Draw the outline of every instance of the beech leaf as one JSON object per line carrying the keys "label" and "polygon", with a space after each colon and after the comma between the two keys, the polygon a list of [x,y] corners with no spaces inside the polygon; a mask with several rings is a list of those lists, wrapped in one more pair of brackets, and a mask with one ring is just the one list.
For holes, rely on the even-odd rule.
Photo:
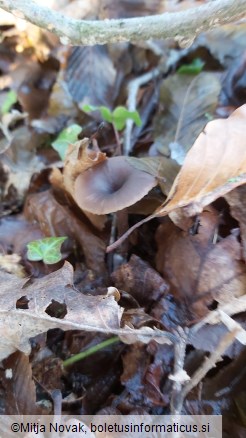
{"label": "beech leaf", "polygon": [[185,207],[186,216],[193,216],[201,212],[205,206],[239,186],[246,182],[246,139],[245,134],[246,112],[246,105],[243,105],[233,112],[228,119],[219,119],[209,122],[202,133],[198,137],[194,144],[188,153],[181,169],[175,180],[167,201],[156,213],[159,215],[165,215],[179,208]]}

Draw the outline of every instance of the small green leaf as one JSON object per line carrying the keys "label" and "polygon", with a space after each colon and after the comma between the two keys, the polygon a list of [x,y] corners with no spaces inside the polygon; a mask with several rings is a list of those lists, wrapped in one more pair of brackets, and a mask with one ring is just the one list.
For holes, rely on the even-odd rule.
{"label": "small green leaf", "polygon": [[79,125],[75,124],[73,124],[61,131],[56,140],[51,143],[52,147],[57,151],[62,160],[64,160],[68,146],[70,143],[74,143],[78,140],[78,135],[81,133],[82,129]]}
{"label": "small green leaf", "polygon": [[83,104],[85,105],[81,106],[81,110],[87,113],[94,112],[92,111],[97,111],[99,108],[95,106],[87,104]]}
{"label": "small green leaf", "polygon": [[113,116],[112,112],[108,108],[104,106],[100,106],[98,109],[100,110],[101,116],[103,119],[104,120],[111,123],[113,122]]}
{"label": "small green leaf", "polygon": [[202,70],[205,64],[200,58],[196,58],[189,64],[185,64],[178,68],[177,72],[180,74],[187,74],[194,75],[199,74]]}
{"label": "small green leaf", "polygon": [[14,90],[10,90],[7,94],[7,95],[4,101],[1,109],[1,113],[4,114],[8,113],[13,105],[17,102],[18,98],[16,93]]}
{"label": "small green leaf", "polygon": [[61,246],[63,242],[68,238],[66,237],[50,237],[48,238],[41,239],[34,241],[32,241],[27,244],[28,251],[27,252],[27,256],[28,260],[33,261],[39,261],[43,260],[44,263],[48,264],[52,264],[56,263],[60,261],[62,257],[61,252]]}
{"label": "small green leaf", "polygon": [[113,112],[113,122],[117,130],[122,130],[125,126],[127,118],[128,119],[130,119],[134,121],[137,126],[141,126],[142,123],[138,111],[128,111],[125,107],[121,106],[117,106]]}
{"label": "small green leaf", "polygon": [[100,111],[102,119],[108,122],[113,123],[115,127],[118,131],[122,130],[125,126],[127,118],[128,119],[132,119],[135,123],[137,126],[141,126],[142,123],[138,111],[129,111],[123,106],[119,106],[115,108],[113,112],[112,113],[108,107],[102,106],[98,107],[90,105],[83,105],[82,110],[86,112],[96,111]]}

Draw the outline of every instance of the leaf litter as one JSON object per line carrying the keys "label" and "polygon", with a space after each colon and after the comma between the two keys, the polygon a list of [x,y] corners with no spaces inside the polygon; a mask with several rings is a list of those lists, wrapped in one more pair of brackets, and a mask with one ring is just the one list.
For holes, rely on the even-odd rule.
{"label": "leaf litter", "polygon": [[[245,111],[244,47],[242,43],[245,32],[244,24],[226,26],[201,35],[190,48],[180,49],[175,42],[155,42],[133,45],[62,48],[57,38],[28,26],[20,32],[17,21],[12,21],[11,30],[3,28],[0,55],[0,103],[1,107],[0,160],[0,260],[1,302],[0,323],[1,337],[0,350],[3,361],[1,395],[7,394],[4,413],[54,412],[50,400],[58,389],[62,396],[61,408],[73,414],[77,409],[86,413],[109,412],[133,413],[140,409],[148,414],[178,411],[199,414],[206,409],[224,415],[226,435],[232,414],[234,435],[239,437],[245,421],[244,411],[245,389],[243,385],[245,342],[245,244],[244,196],[245,176]],[[152,181],[149,193],[131,206],[131,201],[119,211],[113,206],[108,214],[97,215],[94,211],[83,209],[74,194],[77,179],[82,175],[96,175],[101,166],[110,169],[107,182],[95,181],[101,191],[117,192],[127,181],[113,176],[113,170],[107,165],[123,154],[125,117],[133,112],[127,106],[129,80],[147,74],[150,79],[137,90],[135,106],[143,124],[134,131],[130,143],[130,157],[121,157],[135,173],[146,174]],[[66,8],[72,16],[109,18],[160,13],[173,7],[170,3],[156,2],[93,2],[89,8],[72,8],[76,2],[67,2]],[[116,130],[98,114],[85,114],[82,105],[100,106],[111,116],[117,107],[124,108],[124,124],[116,122]],[[120,341],[66,368],[62,361],[109,340],[114,334]],[[58,247],[50,265],[50,247],[36,248],[36,261],[29,260],[31,242],[60,241],[66,237],[60,252]],[[125,249],[118,246],[117,240],[130,227],[135,228]],[[180,372],[175,369],[181,349],[187,346]],[[127,186],[127,199],[135,189],[135,182]],[[233,373],[238,375],[238,384],[230,379]],[[109,243],[115,252],[106,254]],[[200,383],[203,389],[198,398]]]}

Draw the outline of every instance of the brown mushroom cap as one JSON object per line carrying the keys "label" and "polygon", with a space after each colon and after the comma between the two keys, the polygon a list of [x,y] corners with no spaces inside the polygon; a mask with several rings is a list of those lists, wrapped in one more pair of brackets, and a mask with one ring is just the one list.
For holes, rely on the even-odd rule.
{"label": "brown mushroom cap", "polygon": [[81,173],[75,180],[74,193],[74,199],[81,209],[90,212],[101,215],[121,210],[135,203],[146,195],[157,183],[156,178],[152,175],[135,168],[127,162],[123,156],[110,158],[95,166]]}

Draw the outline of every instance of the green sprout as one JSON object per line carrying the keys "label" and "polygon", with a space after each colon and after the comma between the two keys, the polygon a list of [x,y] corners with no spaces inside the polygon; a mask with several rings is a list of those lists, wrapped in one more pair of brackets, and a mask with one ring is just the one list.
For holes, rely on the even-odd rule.
{"label": "green sprout", "polygon": [[81,109],[85,112],[88,113],[95,111],[99,111],[103,120],[112,123],[117,131],[120,131],[125,128],[126,123],[127,119],[130,119],[134,121],[137,126],[141,126],[142,122],[139,114],[138,111],[128,111],[124,106],[120,106],[116,107],[113,111],[109,111],[111,110],[105,106],[104,106],[83,105]]}
{"label": "green sprout", "polygon": [[42,261],[46,264],[53,264],[58,262],[62,259],[61,250],[61,246],[63,242],[68,238],[66,237],[49,237],[29,242],[27,245],[28,250],[27,255],[28,260],[33,261]]}
{"label": "green sprout", "polygon": [[189,64],[184,64],[178,68],[177,73],[182,74],[186,74],[195,75],[199,74],[202,70],[205,64],[200,58],[196,58]]}
{"label": "green sprout", "polygon": [[7,114],[15,103],[17,102],[18,98],[16,93],[14,90],[10,90],[7,94],[5,99],[2,105],[1,109],[1,113],[3,114]]}
{"label": "green sprout", "polygon": [[62,130],[58,136],[51,144],[53,148],[57,151],[61,159],[64,160],[65,158],[66,152],[69,144],[71,144],[75,143],[78,139],[79,134],[81,133],[82,129],[78,124],[73,124],[68,127]]}

